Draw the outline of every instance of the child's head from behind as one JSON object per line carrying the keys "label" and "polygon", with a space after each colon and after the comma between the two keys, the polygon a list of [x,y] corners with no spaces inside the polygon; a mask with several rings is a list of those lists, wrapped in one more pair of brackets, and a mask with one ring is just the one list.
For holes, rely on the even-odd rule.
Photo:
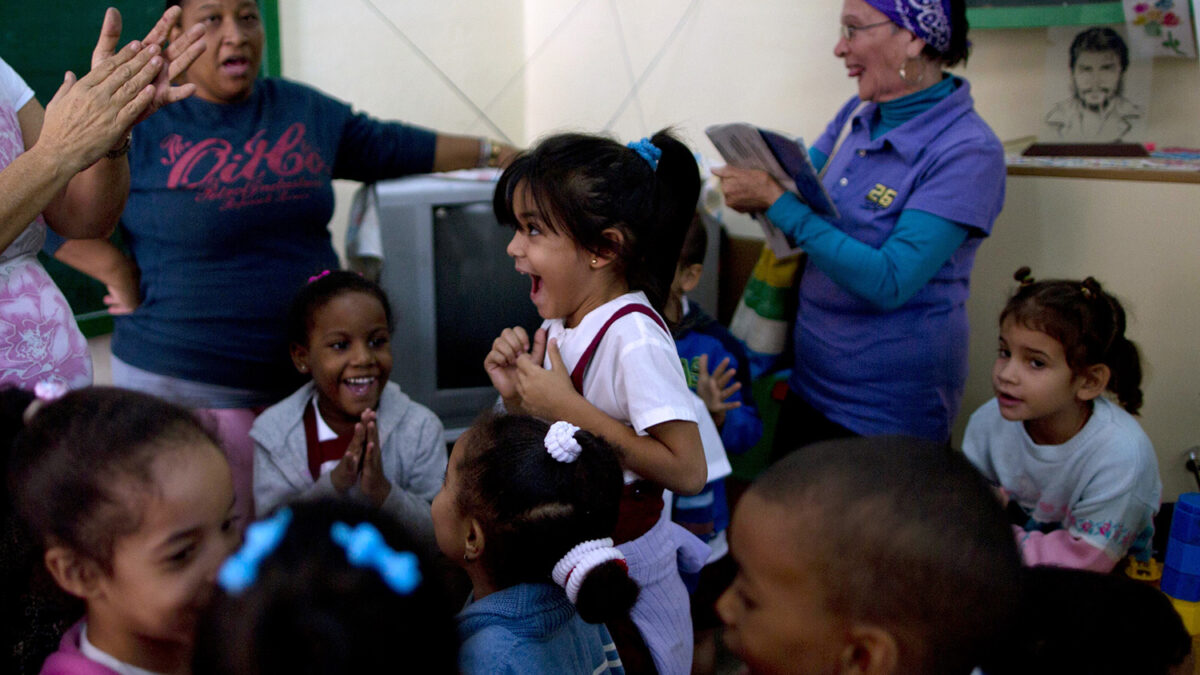
{"label": "child's head from behind", "polygon": [[[1108,574],[1049,566],[1035,566],[1023,570],[1022,604],[1013,634],[991,662],[981,664],[989,675],[1055,675],[1063,673],[1087,673],[1091,675],[1125,675],[1131,673],[1158,675],[1193,673],[1192,640],[1181,619],[1166,595],[1151,585],[1131,579],[1123,574]],[[1103,649],[1083,649],[1082,645],[1103,645]]]}
{"label": "child's head from behind", "polygon": [[904,437],[875,437],[831,441],[801,448],[773,466],[758,478],[736,508],[731,528],[731,553],[740,566],[739,576],[718,602],[729,646],[757,673],[969,673],[995,633],[1012,615],[1021,563],[1008,526],[986,483],[963,457],[943,445]]}
{"label": "child's head from behind", "polygon": [[[248,675],[278,672],[301,673],[360,673],[392,671],[402,662],[409,671],[425,673],[456,673],[456,641],[451,608],[432,563],[419,554],[415,537],[391,516],[345,499],[294,503],[248,530],[246,544],[221,571],[221,589],[199,626],[194,672]],[[278,542],[272,547],[259,543],[265,539]]]}
{"label": "child's head from behind", "polygon": [[517,270],[532,277],[532,298],[543,318],[565,318],[571,326],[582,304],[586,310],[596,294],[616,287],[644,291],[657,310],[664,308],[679,250],[699,193],[700,181],[696,161],[688,148],[664,130],[631,148],[607,138],[582,134],[560,134],[545,139],[513,161],[500,178],[493,203],[499,221],[516,229],[507,252],[516,259]]}
{"label": "child's head from behind", "polygon": [[[44,562],[57,583],[66,591],[85,600],[92,643],[121,660],[158,670],[190,649],[196,614],[209,598],[216,571],[239,537],[233,509],[234,498],[229,467],[216,441],[188,411],[145,394],[120,389],[96,387],[69,393],[54,402],[40,403],[14,442],[8,485],[23,521],[45,548]],[[150,645],[174,645],[162,653],[146,647]],[[168,662],[133,661],[138,658],[165,658]]]}
{"label": "child's head from behind", "polygon": [[390,339],[393,327],[393,318],[386,294],[378,285],[353,272],[336,270],[323,272],[310,280],[298,293],[289,311],[288,334],[290,352],[297,370],[312,377],[317,391],[319,407],[325,419],[339,434],[359,420],[366,409],[375,409],[391,372],[392,362]]}
{"label": "child's head from behind", "polygon": [[1013,276],[1022,283],[1001,312],[999,353],[993,371],[993,384],[1005,419],[1029,421],[1053,412],[1056,407],[1085,406],[1106,390],[1113,392],[1126,410],[1135,414],[1142,404],[1140,356],[1136,347],[1125,335],[1126,323],[1125,312],[1118,300],[1103,290],[1096,279],[1032,281],[1028,269],[1023,267]]}
{"label": "child's head from behind", "polygon": [[[482,586],[498,591],[520,583],[550,583],[556,566],[579,544],[610,538],[615,527],[623,485],[622,473],[613,449],[599,437],[561,422],[551,425],[532,417],[486,415],[478,420],[455,444],[448,467],[445,485],[431,507],[438,543],[445,555],[465,566],[478,593]],[[572,597],[583,619],[595,623],[629,610],[636,598],[637,587],[627,576],[623,563],[612,559],[572,577],[579,597]]]}

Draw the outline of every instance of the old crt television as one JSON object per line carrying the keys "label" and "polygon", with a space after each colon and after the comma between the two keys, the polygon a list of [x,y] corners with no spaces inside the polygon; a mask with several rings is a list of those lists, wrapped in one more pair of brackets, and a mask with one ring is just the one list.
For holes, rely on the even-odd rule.
{"label": "old crt television", "polygon": [[442,420],[450,440],[468,426],[481,410],[494,404],[497,395],[482,366],[493,341],[505,327],[523,326],[531,333],[542,323],[530,298],[530,279],[517,273],[505,250],[513,231],[498,224],[492,209],[494,175],[481,179],[418,176],[381,182],[375,185],[383,258],[379,279],[392,304],[396,330],[392,340],[393,366],[391,377],[412,398],[430,408]]}

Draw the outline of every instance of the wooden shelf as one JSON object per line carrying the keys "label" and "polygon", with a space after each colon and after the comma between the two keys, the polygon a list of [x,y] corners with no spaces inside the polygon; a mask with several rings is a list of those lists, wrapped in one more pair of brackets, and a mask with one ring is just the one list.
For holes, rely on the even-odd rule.
{"label": "wooden shelf", "polygon": [[1200,171],[1181,171],[1171,170],[1062,167],[1010,166],[1006,169],[1009,176],[1034,176],[1139,181],[1200,184]]}

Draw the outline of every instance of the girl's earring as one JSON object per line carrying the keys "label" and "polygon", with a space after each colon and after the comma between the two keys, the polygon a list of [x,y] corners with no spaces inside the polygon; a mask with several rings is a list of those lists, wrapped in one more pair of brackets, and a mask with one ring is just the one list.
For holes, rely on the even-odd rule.
{"label": "girl's earring", "polygon": [[592,258],[591,261],[591,265],[594,266],[598,264],[598,259],[596,258]]}

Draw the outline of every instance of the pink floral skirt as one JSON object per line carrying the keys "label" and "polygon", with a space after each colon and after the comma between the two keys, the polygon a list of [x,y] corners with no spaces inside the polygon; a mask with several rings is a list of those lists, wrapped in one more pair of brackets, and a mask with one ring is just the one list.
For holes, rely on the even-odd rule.
{"label": "pink floral skirt", "polygon": [[60,382],[71,388],[85,387],[92,383],[93,372],[86,339],[80,331],[66,299],[33,254],[28,254],[0,262],[0,386],[15,386],[29,390],[42,381]]}

